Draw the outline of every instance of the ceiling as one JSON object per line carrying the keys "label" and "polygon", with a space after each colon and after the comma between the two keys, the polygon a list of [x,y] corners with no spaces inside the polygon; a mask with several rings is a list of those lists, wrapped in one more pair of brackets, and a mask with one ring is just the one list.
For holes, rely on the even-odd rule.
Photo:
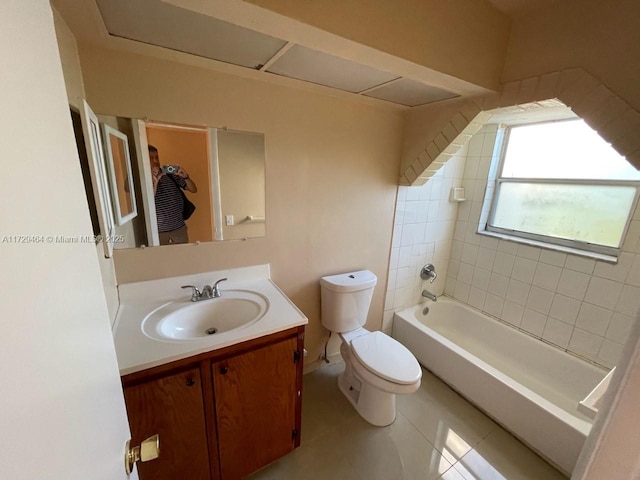
{"label": "ceiling", "polygon": [[164,48],[271,74],[299,80],[408,107],[413,107],[459,96],[457,93],[419,81],[388,72],[300,45],[157,0],[96,0],[100,15],[109,35]]}

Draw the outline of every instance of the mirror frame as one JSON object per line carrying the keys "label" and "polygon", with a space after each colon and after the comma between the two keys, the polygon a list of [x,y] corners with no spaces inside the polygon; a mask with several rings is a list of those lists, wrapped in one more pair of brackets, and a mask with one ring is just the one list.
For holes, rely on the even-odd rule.
{"label": "mirror frame", "polygon": [[111,202],[104,159],[104,153],[100,131],[100,126],[98,118],[84,99],[82,99],[81,119],[86,149],[89,161],[89,166],[100,228],[102,239],[96,238],[97,241],[102,241],[104,249],[104,254],[107,259],[113,256],[113,241],[115,234],[115,224],[112,213]]}
{"label": "mirror frame", "polygon": [[[132,169],[129,148],[128,137],[123,133],[106,124],[102,124],[105,150],[105,157],[109,178],[109,182],[111,189],[111,195],[113,211],[118,226],[122,226],[132,219],[136,217],[138,213],[133,182]],[[123,216],[121,212],[121,202],[116,174],[116,170],[111,145],[111,137],[115,137],[123,143],[124,147],[126,174],[126,182],[128,185],[128,192],[132,207],[132,211]]]}

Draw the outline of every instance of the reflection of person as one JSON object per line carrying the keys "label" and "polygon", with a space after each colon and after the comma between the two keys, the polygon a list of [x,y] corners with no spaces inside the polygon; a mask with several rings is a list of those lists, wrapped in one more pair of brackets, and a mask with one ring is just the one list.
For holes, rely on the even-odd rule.
{"label": "reflection of person", "polygon": [[197,187],[186,171],[179,167],[176,173],[163,173],[160,166],[159,155],[156,147],[148,145],[155,198],[157,220],[160,244],[162,245],[182,243],[188,243],[188,232],[183,216],[183,198],[179,189],[187,190],[193,193],[197,193]]}

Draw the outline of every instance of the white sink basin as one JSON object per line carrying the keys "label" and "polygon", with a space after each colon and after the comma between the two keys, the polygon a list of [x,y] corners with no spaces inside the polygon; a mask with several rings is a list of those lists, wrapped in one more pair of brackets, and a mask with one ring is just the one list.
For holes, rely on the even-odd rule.
{"label": "white sink basin", "polygon": [[186,341],[203,339],[250,325],[260,320],[269,309],[269,301],[261,294],[246,290],[223,290],[221,297],[196,302],[192,302],[187,299],[168,303],[151,312],[142,322],[142,329],[145,335],[155,340],[174,341]]}

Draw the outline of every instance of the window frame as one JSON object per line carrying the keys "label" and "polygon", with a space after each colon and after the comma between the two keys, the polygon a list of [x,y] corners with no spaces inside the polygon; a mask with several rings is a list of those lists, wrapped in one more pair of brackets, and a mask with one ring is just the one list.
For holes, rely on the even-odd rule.
{"label": "window frame", "polygon": [[[491,179],[491,172],[487,183],[494,183],[488,213],[484,227],[485,233],[503,236],[520,243],[535,244],[539,246],[554,249],[569,250],[592,256],[609,256],[615,258],[619,256],[640,198],[640,180],[611,180],[589,179],[509,177],[502,176],[509,139],[512,128],[576,120],[580,118],[569,118],[543,121],[520,123],[502,126],[503,134],[496,136],[496,142],[500,142],[498,159],[491,162],[497,164],[489,170],[495,172],[495,177]],[[552,185],[616,186],[627,187],[634,187],[636,191],[617,247],[612,247],[594,243],[572,240],[498,227],[493,225],[501,185],[505,183],[534,183]]]}

